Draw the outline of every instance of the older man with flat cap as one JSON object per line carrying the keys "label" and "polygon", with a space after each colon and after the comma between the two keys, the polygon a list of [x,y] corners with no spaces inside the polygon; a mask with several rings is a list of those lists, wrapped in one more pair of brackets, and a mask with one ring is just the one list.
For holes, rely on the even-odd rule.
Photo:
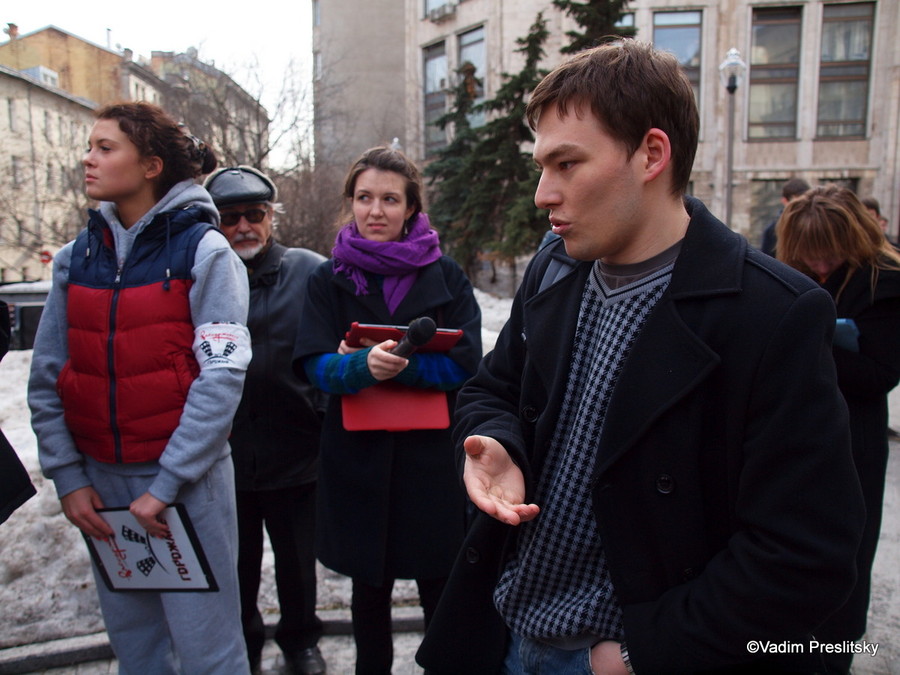
{"label": "older man with flat cap", "polygon": [[292,351],[302,309],[308,275],[325,258],[307,249],[285,247],[274,240],[275,213],[282,210],[277,202],[277,189],[269,177],[249,166],[223,168],[207,177],[205,185],[220,212],[222,229],[234,250],[247,266],[250,288],[249,328],[254,350],[230,440],[235,469],[239,536],[238,570],[240,585],[243,629],[252,671],[258,673],[266,630],[257,605],[263,549],[263,526],[268,533],[275,559],[275,576],[281,616],[274,635],[291,673],[308,675],[326,673],[326,666],[317,645],[323,627],[315,612],[316,578],[314,547],[315,493],[320,424],[325,403],[316,389],[296,378],[291,367]]}

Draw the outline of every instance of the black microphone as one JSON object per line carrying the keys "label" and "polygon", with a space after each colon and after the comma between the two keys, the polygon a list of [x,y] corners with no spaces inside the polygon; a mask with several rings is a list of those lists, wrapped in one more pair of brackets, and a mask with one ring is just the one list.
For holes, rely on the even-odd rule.
{"label": "black microphone", "polygon": [[436,323],[429,317],[426,316],[415,319],[410,323],[406,332],[397,345],[391,352],[392,354],[406,358],[422,346],[429,342],[436,332]]}

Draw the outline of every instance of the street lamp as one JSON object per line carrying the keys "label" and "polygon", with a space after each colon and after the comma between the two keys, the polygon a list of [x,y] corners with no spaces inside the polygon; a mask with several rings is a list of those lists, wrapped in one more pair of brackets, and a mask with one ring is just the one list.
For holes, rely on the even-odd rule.
{"label": "street lamp", "polygon": [[732,215],[733,159],[735,108],[735,99],[734,94],[742,82],[747,67],[745,62],[741,59],[740,52],[734,47],[728,50],[725,60],[719,66],[720,79],[728,94],[728,124],[726,170],[725,213],[725,223],[730,227],[732,226],[731,219]]}

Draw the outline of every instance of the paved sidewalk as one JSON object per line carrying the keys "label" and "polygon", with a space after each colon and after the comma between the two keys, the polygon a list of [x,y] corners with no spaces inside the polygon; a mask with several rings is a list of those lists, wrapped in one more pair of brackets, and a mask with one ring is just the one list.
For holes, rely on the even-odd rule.
{"label": "paved sidewalk", "polygon": [[[105,632],[94,635],[8,649],[0,650],[0,675],[114,675],[118,672],[117,663],[112,656]],[[350,616],[348,610],[318,612],[325,624],[326,633],[318,643],[331,675],[353,675],[355,661],[355,650],[350,632]],[[424,671],[415,664],[414,656],[422,638],[422,613],[418,608],[399,607],[394,609],[394,662],[393,675],[421,675]],[[278,675],[284,672],[284,661],[278,646],[270,639],[263,650],[262,675]],[[271,619],[273,631],[277,616]]]}

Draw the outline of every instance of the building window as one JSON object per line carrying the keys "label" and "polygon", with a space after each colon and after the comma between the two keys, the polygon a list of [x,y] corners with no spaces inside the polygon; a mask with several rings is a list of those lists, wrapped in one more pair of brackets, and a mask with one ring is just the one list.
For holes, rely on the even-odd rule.
{"label": "building window", "polygon": [[313,76],[315,81],[318,81],[322,79],[322,54],[318,51],[313,51]]}
{"label": "building window", "polygon": [[21,175],[22,169],[20,157],[12,156],[10,165],[11,169],[12,186],[15,188],[19,188],[22,184],[23,180],[23,176]]}
{"label": "building window", "polygon": [[623,13],[618,21],[616,21],[615,26],[619,28],[634,28],[635,24],[635,16],[633,12],[629,12],[627,13]]}
{"label": "building window", "polygon": [[321,11],[320,0],[313,0],[312,4],[313,22],[313,26],[316,27],[320,26],[321,22]]}
{"label": "building window", "polygon": [[869,91],[869,82],[874,3],[860,3],[854,4],[824,6],[818,100],[817,137],[864,137]]}
{"label": "building window", "polygon": [[[473,76],[475,88],[472,104],[477,105],[485,101],[486,56],[484,27],[478,28],[459,35],[459,54],[458,61],[460,68],[467,62],[472,64],[475,68]],[[486,120],[485,111],[469,114],[469,122],[472,127],[482,126]]]}
{"label": "building window", "polygon": [[753,13],[752,40],[750,65],[748,138],[753,139],[796,139],[797,121],[801,17],[801,7],[777,7],[772,8],[754,8]]}
{"label": "building window", "polygon": [[425,150],[426,156],[430,156],[446,144],[446,134],[444,130],[435,125],[435,121],[446,112],[446,95],[448,71],[447,59],[444,41],[440,43],[426,47],[423,51],[424,81],[424,124]]}
{"label": "building window", "polygon": [[781,202],[782,188],[786,179],[780,178],[771,180],[765,180],[755,179],[750,182],[751,194],[750,223],[750,230],[747,236],[752,245],[758,247],[762,245],[763,233],[768,225],[778,218],[783,208],[783,203]]}
{"label": "building window", "polygon": [[859,185],[860,181],[859,177],[854,177],[840,178],[842,177],[831,178],[827,176],[823,176],[821,180],[821,184],[832,184],[842,188],[844,188],[856,194],[859,194]]}
{"label": "building window", "polygon": [[16,109],[15,100],[11,98],[7,99],[8,117],[8,124],[9,130],[14,132],[17,130],[16,119]]}
{"label": "building window", "polygon": [[653,42],[657,48],[668,51],[674,54],[688,77],[694,91],[695,101],[700,102],[701,31],[702,25],[702,11],[678,11],[676,12],[655,12],[654,17],[654,27]]}

